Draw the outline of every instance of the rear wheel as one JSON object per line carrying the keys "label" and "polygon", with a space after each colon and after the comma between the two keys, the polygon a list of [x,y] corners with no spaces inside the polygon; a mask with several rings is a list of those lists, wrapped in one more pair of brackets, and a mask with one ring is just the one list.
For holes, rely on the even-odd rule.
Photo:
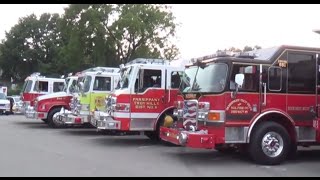
{"label": "rear wheel", "polygon": [[48,122],[47,122],[49,126],[49,127],[54,128],[59,128],[66,127],[64,123],[63,122],[59,120],[59,115],[58,117],[60,110],[60,108],[55,108],[51,110],[50,111],[48,115]]}
{"label": "rear wheel", "polygon": [[252,158],[256,163],[266,165],[272,165],[279,164],[284,161],[287,157],[290,151],[290,144],[291,144],[289,135],[287,131],[284,127],[277,123],[273,122],[262,122],[259,126],[255,128],[251,136],[249,147],[249,153]]}

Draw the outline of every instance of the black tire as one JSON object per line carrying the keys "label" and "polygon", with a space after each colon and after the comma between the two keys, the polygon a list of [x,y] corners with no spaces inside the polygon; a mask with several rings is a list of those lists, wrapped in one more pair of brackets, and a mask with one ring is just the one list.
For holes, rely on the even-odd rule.
{"label": "black tire", "polygon": [[49,111],[51,112],[48,113],[47,122],[48,126],[52,128],[59,128],[66,127],[65,124],[59,124],[54,122],[53,118],[54,114],[58,113],[59,111],[60,113],[61,108],[55,108]]}
{"label": "black tire", "polygon": [[[274,165],[282,163],[287,157],[290,151],[290,137],[287,131],[284,127],[277,123],[273,122],[263,122],[257,126],[253,131],[250,138],[249,149],[249,153],[251,157],[257,164],[268,165]],[[270,138],[275,137],[278,141],[280,146],[278,154],[274,155],[274,157],[269,156],[263,151],[262,144],[263,139],[266,134],[271,135]],[[273,145],[276,142],[269,139]],[[283,147],[281,150],[281,146]],[[282,143],[281,141],[282,138]]]}
{"label": "black tire", "polygon": [[44,123],[48,123],[48,119],[41,119]]}

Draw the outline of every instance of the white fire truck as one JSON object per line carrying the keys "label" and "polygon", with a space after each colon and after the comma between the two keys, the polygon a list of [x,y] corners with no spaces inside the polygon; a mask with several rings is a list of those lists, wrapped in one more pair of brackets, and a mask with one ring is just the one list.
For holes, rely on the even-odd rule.
{"label": "white fire truck", "polygon": [[159,140],[159,129],[167,115],[172,116],[174,106],[173,104],[176,100],[177,94],[179,90],[180,78],[181,73],[184,71],[184,67],[178,65],[174,67],[168,60],[158,59],[148,59],[138,58],[121,66],[121,79],[116,90],[106,99],[108,108],[107,112],[95,111],[91,123],[96,126],[98,131],[103,131],[103,130],[116,132],[137,133],[143,132],[148,137],[153,140]]}

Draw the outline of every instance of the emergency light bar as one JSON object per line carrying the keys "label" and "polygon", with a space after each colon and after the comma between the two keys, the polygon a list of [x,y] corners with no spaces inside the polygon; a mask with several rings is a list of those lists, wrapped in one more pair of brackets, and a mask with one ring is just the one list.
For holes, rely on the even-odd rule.
{"label": "emergency light bar", "polygon": [[164,64],[162,65],[166,64],[169,64],[169,60],[161,59],[148,59],[142,58],[139,58],[135,59],[127,63],[126,64],[126,65],[135,64]]}
{"label": "emergency light bar", "polygon": [[215,58],[220,57],[230,57],[234,56],[234,52],[228,51],[218,51],[217,53],[209,55],[204,56],[197,58],[193,58],[192,57],[191,62],[194,63],[198,61],[202,61]]}
{"label": "emergency light bar", "polygon": [[103,67],[94,67],[92,68],[87,69],[83,71],[82,72],[82,73],[87,72],[110,72],[108,73],[118,72],[119,70],[119,68],[115,68]]}
{"label": "emergency light bar", "polygon": [[250,52],[241,52],[235,55],[237,56],[234,57],[243,58],[253,58],[251,59],[258,57],[258,55],[256,53],[252,52],[248,51]]}

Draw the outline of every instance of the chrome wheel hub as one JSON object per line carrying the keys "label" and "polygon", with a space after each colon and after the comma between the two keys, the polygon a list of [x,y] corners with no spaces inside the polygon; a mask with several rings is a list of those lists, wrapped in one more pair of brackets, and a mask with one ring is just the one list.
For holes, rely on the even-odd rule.
{"label": "chrome wheel hub", "polygon": [[58,125],[62,125],[63,123],[59,112],[58,112],[54,114],[52,118],[54,123],[54,124]]}
{"label": "chrome wheel hub", "polygon": [[284,144],[283,142],[283,138],[278,133],[274,132],[267,132],[262,139],[262,141],[261,145],[262,149],[265,154],[266,155],[270,157],[276,157],[282,153]]}

